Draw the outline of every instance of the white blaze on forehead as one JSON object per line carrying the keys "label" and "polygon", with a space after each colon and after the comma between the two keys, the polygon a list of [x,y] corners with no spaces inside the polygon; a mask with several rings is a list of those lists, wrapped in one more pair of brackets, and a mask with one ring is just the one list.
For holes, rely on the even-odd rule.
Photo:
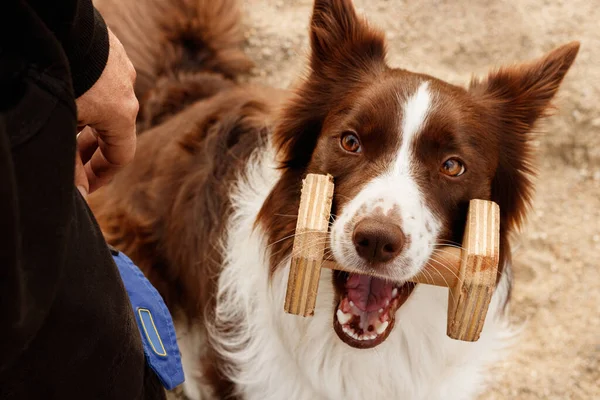
{"label": "white blaze on forehead", "polygon": [[409,97],[403,104],[401,135],[402,138],[398,154],[394,164],[394,173],[408,173],[411,162],[412,152],[413,146],[426,121],[431,105],[431,95],[429,89],[429,81],[421,83],[416,92]]}
{"label": "white blaze on forehead", "polygon": [[403,280],[415,274],[424,266],[430,255],[439,230],[439,222],[424,200],[424,193],[415,179],[416,162],[414,149],[417,138],[422,132],[432,107],[432,96],[428,82],[422,82],[414,92],[406,99],[399,99],[398,106],[401,110],[397,129],[401,139],[393,159],[388,168],[380,175],[374,178],[350,201],[344,206],[332,228],[331,245],[334,256],[339,262],[357,267],[364,264],[356,252],[351,238],[355,223],[376,212],[386,213],[394,209],[399,213],[401,228],[410,240],[397,259],[392,261],[387,277],[397,280]]}

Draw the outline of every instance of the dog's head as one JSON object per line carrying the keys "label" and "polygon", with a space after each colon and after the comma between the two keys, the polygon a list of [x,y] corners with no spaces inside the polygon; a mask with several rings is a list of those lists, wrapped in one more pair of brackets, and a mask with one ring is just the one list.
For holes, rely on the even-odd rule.
{"label": "dog's head", "polygon": [[289,254],[297,209],[302,178],[308,173],[329,173],[334,177],[335,189],[328,255],[340,263],[366,274],[333,273],[338,300],[333,309],[334,328],[342,340],[352,346],[362,348],[373,347],[385,340],[393,326],[395,313],[414,287],[404,283],[424,267],[437,245],[460,245],[469,199],[490,199],[499,204],[501,212],[501,266],[508,255],[507,234],[521,222],[531,196],[532,155],[531,132],[539,119],[547,114],[551,101],[578,51],[579,43],[573,43],[560,47],[534,62],[504,68],[491,72],[486,79],[473,81],[468,88],[461,88],[429,76],[386,66],[384,36],[357,16],[350,0],[316,0],[310,26],[311,51],[310,73],[286,107],[274,135],[275,144],[282,159],[283,175],[263,207],[260,217],[271,237],[273,269]]}

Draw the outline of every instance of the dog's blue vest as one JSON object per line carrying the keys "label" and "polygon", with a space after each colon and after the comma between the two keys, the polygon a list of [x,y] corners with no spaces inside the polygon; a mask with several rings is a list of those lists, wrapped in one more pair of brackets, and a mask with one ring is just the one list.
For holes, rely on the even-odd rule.
{"label": "dog's blue vest", "polygon": [[141,271],[126,255],[111,247],[111,252],[118,268],[131,303],[142,340],[146,361],[157,375],[165,388],[170,390],[184,382],[184,376],[180,353],[176,340],[175,332],[171,316],[161,296],[146,278]]}

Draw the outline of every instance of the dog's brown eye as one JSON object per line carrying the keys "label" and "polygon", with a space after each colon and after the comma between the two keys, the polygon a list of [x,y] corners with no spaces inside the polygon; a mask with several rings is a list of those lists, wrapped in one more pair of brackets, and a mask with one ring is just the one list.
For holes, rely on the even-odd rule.
{"label": "dog's brown eye", "polygon": [[450,158],[443,163],[441,168],[441,172],[448,176],[455,177],[461,176],[465,172],[465,168],[461,161],[456,158]]}
{"label": "dog's brown eye", "polygon": [[360,153],[362,149],[358,138],[356,134],[352,132],[347,132],[342,135],[341,140],[341,145],[343,149],[349,152],[354,153]]}

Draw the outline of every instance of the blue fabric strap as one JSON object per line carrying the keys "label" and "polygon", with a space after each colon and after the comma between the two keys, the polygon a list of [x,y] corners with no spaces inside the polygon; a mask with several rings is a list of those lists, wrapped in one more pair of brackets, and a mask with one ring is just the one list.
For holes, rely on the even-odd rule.
{"label": "blue fabric strap", "polygon": [[180,353],[176,340],[175,332],[171,316],[161,296],[146,278],[138,267],[123,253],[111,248],[111,252],[119,270],[131,303],[142,339],[146,360],[157,375],[166,389],[171,390],[184,382],[184,376]]}

